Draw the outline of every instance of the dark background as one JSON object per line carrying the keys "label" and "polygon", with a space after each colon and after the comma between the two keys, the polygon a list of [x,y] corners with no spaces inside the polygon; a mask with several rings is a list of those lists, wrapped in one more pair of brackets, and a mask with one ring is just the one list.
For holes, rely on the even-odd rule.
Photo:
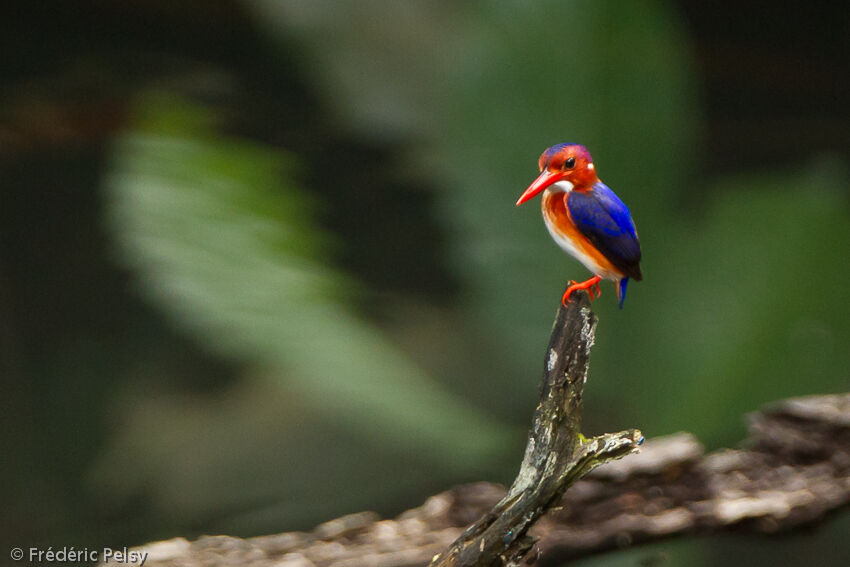
{"label": "dark background", "polygon": [[[565,141],[584,143],[592,152],[601,178],[629,204],[641,232],[645,281],[633,286],[622,312],[609,285],[595,307],[601,319],[586,398],[586,434],[637,426],[650,436],[688,429],[712,448],[734,444],[744,435],[742,415],[775,398],[849,390],[850,297],[847,246],[850,241],[850,81],[847,9],[838,2],[762,10],[738,2],[473,2],[257,2],[23,2],[0,9],[0,481],[0,528],[9,546],[119,547],[164,538],[212,533],[251,535],[298,529],[362,508],[393,515],[460,481],[510,481],[521,454],[549,325],[565,279],[585,279],[585,269],[559,252],[546,234],[534,203],[517,210],[512,204],[536,174],[536,159],[546,146]],[[846,512],[815,532],[778,539],[720,538],[663,544],[586,561],[587,565],[628,565],[656,555],[674,564],[785,565],[844,565],[849,554]]]}

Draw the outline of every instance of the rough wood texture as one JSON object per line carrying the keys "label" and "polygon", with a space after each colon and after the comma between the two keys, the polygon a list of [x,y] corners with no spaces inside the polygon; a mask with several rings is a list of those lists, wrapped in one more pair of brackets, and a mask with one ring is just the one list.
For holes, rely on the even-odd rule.
{"label": "rough wood texture", "polygon": [[[576,483],[563,497],[559,509],[543,518],[530,533],[541,539],[531,554],[539,567],[559,566],[564,560],[675,535],[729,531],[773,533],[811,525],[850,504],[850,393],[792,399],[769,405],[748,418],[751,433],[741,449],[724,449],[705,455],[701,445],[687,432],[646,441],[639,454],[603,466]],[[147,567],[207,567],[238,564],[264,567],[424,567],[473,523],[507,495],[505,488],[488,482],[460,486],[429,498],[422,506],[406,511],[395,519],[383,520],[370,511],[334,519],[307,533],[298,532],[243,539],[226,536],[207,536],[191,542],[181,538],[146,545],[142,549],[150,552]]]}
{"label": "rough wood texture", "polygon": [[[264,567],[424,567],[448,547],[449,565],[471,560],[486,565],[498,560],[514,561],[530,549],[527,559],[542,567],[559,565],[565,560],[674,535],[739,530],[770,533],[811,525],[850,503],[850,394],[797,398],[771,404],[748,418],[750,434],[741,449],[717,451],[706,455],[698,441],[687,433],[649,440],[638,454],[595,470],[582,480],[574,481],[602,461],[632,452],[638,441],[638,432],[626,432],[577,443],[582,389],[596,321],[583,295],[571,307],[571,314],[560,310],[545,363],[544,382],[520,473],[510,489],[488,483],[464,485],[431,497],[422,505],[387,521],[368,511],[329,521],[308,533],[298,532],[244,539],[227,536],[206,536],[192,542],[182,538],[148,544],[140,549],[149,553],[147,567],[208,567],[237,564]],[[526,532],[529,527],[552,504],[559,505]],[[564,495],[562,488],[576,482]]]}
{"label": "rough wood texture", "polygon": [[643,438],[639,431],[634,430],[600,436],[591,440],[583,440],[580,430],[583,388],[587,380],[590,352],[594,342],[597,319],[590,309],[590,300],[587,292],[573,293],[571,304],[559,308],[546,353],[540,394],[520,471],[506,495],[474,523],[444,552],[434,558],[430,567],[483,567],[518,564],[534,544],[534,539],[526,535],[528,531],[546,511],[558,503],[565,490],[597,466],[636,451]]}

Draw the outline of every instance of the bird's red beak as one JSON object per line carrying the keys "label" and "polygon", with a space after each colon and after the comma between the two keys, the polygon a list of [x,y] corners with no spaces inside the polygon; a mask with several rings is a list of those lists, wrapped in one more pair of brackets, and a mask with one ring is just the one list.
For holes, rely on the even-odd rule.
{"label": "bird's red beak", "polygon": [[554,172],[544,169],[531,185],[528,187],[515,204],[518,206],[529,200],[544,190],[551,185],[563,179],[563,173],[558,171]]}

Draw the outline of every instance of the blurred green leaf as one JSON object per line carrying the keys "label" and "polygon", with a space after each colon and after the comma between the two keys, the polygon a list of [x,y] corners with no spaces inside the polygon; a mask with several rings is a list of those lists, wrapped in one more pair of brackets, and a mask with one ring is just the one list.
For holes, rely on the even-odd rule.
{"label": "blurred green leaf", "polygon": [[181,134],[158,133],[158,127],[171,116],[204,114],[195,105],[157,98],[141,108],[138,131],[117,142],[110,187],[112,227],[126,263],[134,269],[146,295],[163,307],[181,325],[232,356],[270,366],[282,381],[294,388],[329,419],[346,421],[363,431],[398,446],[418,446],[445,457],[451,467],[467,468],[498,455],[506,433],[500,425],[444,390],[388,342],[377,329],[354,315],[345,303],[346,290],[356,285],[326,263],[322,235],[312,222],[311,205],[291,182],[294,165],[291,158],[243,140],[218,137],[200,120]]}

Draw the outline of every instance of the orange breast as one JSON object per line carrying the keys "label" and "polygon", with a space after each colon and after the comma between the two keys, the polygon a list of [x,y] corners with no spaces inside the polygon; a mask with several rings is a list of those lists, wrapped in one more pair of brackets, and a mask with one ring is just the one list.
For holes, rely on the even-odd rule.
{"label": "orange breast", "polygon": [[549,230],[553,237],[560,246],[575,257],[594,273],[608,279],[620,279],[623,274],[579,231],[570,217],[565,201],[568,194],[560,191],[544,191],[542,206],[544,219]]}

